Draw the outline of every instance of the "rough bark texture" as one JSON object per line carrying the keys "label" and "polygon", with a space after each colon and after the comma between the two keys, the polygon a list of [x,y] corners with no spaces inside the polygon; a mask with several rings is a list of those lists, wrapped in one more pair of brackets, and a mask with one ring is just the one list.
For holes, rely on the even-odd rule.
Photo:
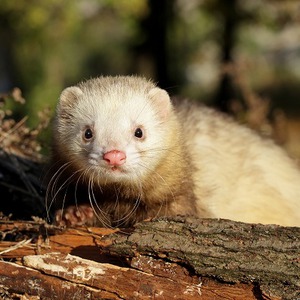
{"label": "rough bark texture", "polygon": [[172,220],[157,220],[150,223],[145,222],[137,225],[134,232],[127,236],[123,235],[118,237],[109,248],[110,253],[131,257],[141,255],[156,257],[163,257],[166,261],[177,262],[193,269],[197,275],[210,276],[226,282],[245,282],[257,284],[266,294],[281,297],[285,299],[300,299],[300,228],[290,228],[273,225],[255,225],[223,220],[201,220],[193,218],[185,218],[179,217]]}
{"label": "rough bark texture", "polygon": [[258,299],[300,299],[300,228],[286,228],[278,226],[253,225],[223,220],[204,220],[180,217],[173,219],[161,219],[137,224],[135,228],[127,231],[119,231],[100,228],[84,228],[59,230],[40,221],[23,223],[13,222],[0,222],[0,232],[4,240],[9,234],[22,242],[0,241],[0,255],[6,261],[0,261],[0,298],[9,299],[19,299],[25,295],[33,299],[82,299],[235,299],[239,300]]}

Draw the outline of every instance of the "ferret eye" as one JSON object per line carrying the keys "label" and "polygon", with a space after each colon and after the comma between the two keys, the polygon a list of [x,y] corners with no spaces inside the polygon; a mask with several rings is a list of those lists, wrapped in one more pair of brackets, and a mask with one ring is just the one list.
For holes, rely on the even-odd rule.
{"label": "ferret eye", "polygon": [[89,128],[87,128],[84,132],[84,138],[85,140],[89,140],[93,138],[93,131]]}
{"label": "ferret eye", "polygon": [[140,128],[136,128],[135,133],[134,132],[135,137],[139,138],[140,140],[143,136],[143,130]]}

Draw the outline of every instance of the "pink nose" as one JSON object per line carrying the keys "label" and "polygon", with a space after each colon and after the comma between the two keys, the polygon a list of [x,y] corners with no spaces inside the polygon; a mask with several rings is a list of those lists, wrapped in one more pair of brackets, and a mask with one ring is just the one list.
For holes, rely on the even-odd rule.
{"label": "pink nose", "polygon": [[117,150],[114,150],[107,152],[103,155],[103,159],[110,165],[117,166],[119,166],[125,163],[126,159],[126,154],[122,151]]}

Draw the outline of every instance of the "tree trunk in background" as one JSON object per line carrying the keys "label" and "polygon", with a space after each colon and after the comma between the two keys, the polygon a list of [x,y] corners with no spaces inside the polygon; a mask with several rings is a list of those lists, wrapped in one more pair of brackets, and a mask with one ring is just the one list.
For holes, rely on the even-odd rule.
{"label": "tree trunk in background", "polygon": [[[221,39],[220,43],[221,49],[221,68],[233,62],[232,53],[235,43],[235,36],[239,22],[240,16],[239,16],[237,0],[227,1],[217,0],[218,4],[216,5],[221,11],[222,17],[223,31],[221,34]],[[219,87],[217,91],[215,102],[216,107],[220,110],[224,112],[230,112],[230,101],[234,96],[234,90],[233,85],[232,78],[229,73],[224,72],[221,76]]]}
{"label": "tree trunk in background", "polygon": [[165,88],[169,85],[168,68],[167,43],[168,39],[167,35],[169,19],[169,13],[172,9],[171,5],[172,3],[171,1],[149,0],[149,5],[151,9],[148,21],[148,37],[149,45],[151,49],[155,66],[156,77],[161,87]]}
{"label": "tree trunk in background", "polygon": [[[169,57],[169,43],[170,39],[169,34],[169,26],[172,24],[174,16],[174,0],[148,0],[149,9],[149,13],[144,20],[141,21],[140,26],[145,39],[142,43],[134,47],[135,54],[138,60],[137,64],[149,61],[151,62],[146,71],[147,75],[157,81],[160,87],[165,88],[172,86],[172,82],[169,65],[170,60]],[[139,73],[139,66],[136,64],[134,72]],[[140,67],[145,71],[145,66]]]}
{"label": "tree trunk in background", "polygon": [[14,62],[14,56],[13,45],[15,38],[13,29],[9,25],[12,23],[8,21],[12,16],[8,14],[0,14],[0,40],[2,41],[0,45],[0,93],[4,93],[8,91],[14,87],[16,83],[19,83],[18,73],[18,69]]}

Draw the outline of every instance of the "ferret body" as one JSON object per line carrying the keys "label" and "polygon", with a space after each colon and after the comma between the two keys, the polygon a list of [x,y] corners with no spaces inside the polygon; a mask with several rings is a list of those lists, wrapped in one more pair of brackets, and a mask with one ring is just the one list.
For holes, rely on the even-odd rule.
{"label": "ferret body", "polygon": [[206,107],[184,102],[174,105],[166,92],[143,78],[121,76],[95,78],[66,89],[62,92],[57,108],[53,131],[53,143],[52,174],[48,189],[47,208],[56,210],[56,221],[60,224],[77,224],[84,223],[102,226],[130,226],[139,221],[159,216],[186,215],[195,215],[200,217],[223,218],[246,222],[295,226],[300,225],[300,173],[295,164],[283,150],[270,141],[263,139],[247,128],[237,124],[229,118]]}

